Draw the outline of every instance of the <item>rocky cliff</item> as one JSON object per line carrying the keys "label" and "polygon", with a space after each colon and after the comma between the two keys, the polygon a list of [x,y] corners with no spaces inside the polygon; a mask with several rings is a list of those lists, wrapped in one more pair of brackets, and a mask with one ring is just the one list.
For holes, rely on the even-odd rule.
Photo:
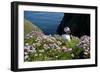
{"label": "rocky cliff", "polygon": [[63,18],[61,22],[58,27],[57,32],[57,33],[61,35],[65,33],[63,29],[65,28],[63,27],[67,27],[66,26],[70,28],[71,30],[71,34],[75,36],[82,37],[80,36],[86,35],[90,36],[90,15],[88,14],[73,14],[65,13]]}

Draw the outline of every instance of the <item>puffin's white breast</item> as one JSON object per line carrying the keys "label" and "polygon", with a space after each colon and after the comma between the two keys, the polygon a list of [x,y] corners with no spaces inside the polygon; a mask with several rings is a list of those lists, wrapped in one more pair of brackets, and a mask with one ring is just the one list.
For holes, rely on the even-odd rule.
{"label": "puffin's white breast", "polygon": [[71,37],[70,39],[70,35],[64,34],[62,36],[63,39],[70,41]]}

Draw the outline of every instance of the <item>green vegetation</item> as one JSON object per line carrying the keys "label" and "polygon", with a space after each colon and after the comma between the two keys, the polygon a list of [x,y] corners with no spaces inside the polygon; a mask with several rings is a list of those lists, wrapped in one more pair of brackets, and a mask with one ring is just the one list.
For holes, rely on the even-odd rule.
{"label": "green vegetation", "polygon": [[[73,38],[69,41],[65,40],[63,40],[61,36],[57,35],[53,36],[49,36],[49,37],[47,36],[46,38],[40,37],[42,38],[38,37],[32,37],[29,39],[25,39],[25,50],[27,46],[27,51],[24,52],[28,52],[27,56],[26,54],[27,58],[25,58],[25,61],[41,61],[56,60],[64,60],[79,59],[80,57],[80,55],[83,51],[83,49],[76,46],[79,44],[79,39],[74,37],[71,37]],[[32,50],[29,49],[31,48]],[[31,47],[28,47],[29,46]],[[35,49],[32,49],[33,48]]]}
{"label": "green vegetation", "polygon": [[24,35],[25,33],[24,37],[25,35],[24,42],[24,61],[29,61],[27,62],[36,61],[43,61],[58,60],[64,60],[79,59],[83,59],[90,58],[90,37],[86,36],[85,36],[80,39],[78,37],[72,36],[71,35],[71,40],[69,41],[65,39],[61,38],[63,37],[59,35],[47,35],[43,34],[42,30],[41,30],[36,26],[27,20],[24,20],[24,33],[25,31]]}
{"label": "green vegetation", "polygon": [[26,35],[31,32],[34,31],[42,31],[36,26],[34,25],[36,24],[33,24],[29,21],[25,19],[24,22],[24,35]]}

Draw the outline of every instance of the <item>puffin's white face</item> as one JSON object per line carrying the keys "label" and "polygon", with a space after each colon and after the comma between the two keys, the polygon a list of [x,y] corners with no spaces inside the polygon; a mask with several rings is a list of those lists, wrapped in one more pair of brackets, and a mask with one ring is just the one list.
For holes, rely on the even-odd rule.
{"label": "puffin's white face", "polygon": [[70,32],[70,28],[69,27],[65,27],[64,30],[66,32]]}

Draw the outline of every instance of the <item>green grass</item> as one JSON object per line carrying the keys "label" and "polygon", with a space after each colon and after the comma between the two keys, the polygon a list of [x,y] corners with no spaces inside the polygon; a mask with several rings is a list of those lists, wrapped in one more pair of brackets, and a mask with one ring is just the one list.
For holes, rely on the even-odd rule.
{"label": "green grass", "polygon": [[78,45],[80,41],[79,38],[73,37],[72,38],[70,41],[65,41],[66,47],[71,48],[72,48],[76,47],[77,43]]}
{"label": "green grass", "polygon": [[25,19],[24,22],[24,35],[26,35],[31,32],[34,31],[38,31],[42,32],[41,29],[34,24],[33,24],[29,21]]}

